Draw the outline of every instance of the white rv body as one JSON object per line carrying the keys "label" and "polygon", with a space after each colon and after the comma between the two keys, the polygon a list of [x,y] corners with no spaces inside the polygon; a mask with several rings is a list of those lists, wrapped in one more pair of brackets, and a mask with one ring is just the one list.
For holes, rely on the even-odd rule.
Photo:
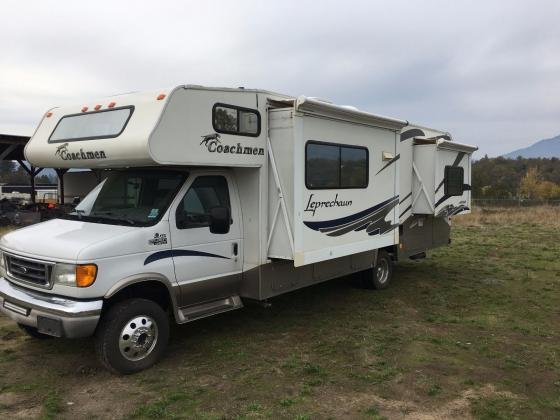
{"label": "white rv body", "polygon": [[[155,92],[126,94],[48,111],[25,149],[26,158],[35,166],[102,169],[110,175],[85,198],[70,220],[55,220],[24,228],[1,237],[2,273],[0,288],[1,310],[18,322],[47,334],[72,337],[92,334],[104,312],[124,292],[141,293],[143,283],[164,294],[178,323],[241,307],[243,299],[263,300],[311,284],[374,267],[379,249],[394,256],[412,256],[449,241],[449,216],[470,210],[470,155],[476,148],[451,142],[448,133],[408,125],[404,120],[384,117],[304,97],[293,97],[260,90],[215,88],[188,85]],[[97,278],[88,288],[57,281],[58,267],[96,265]],[[98,199],[109,203],[136,202],[133,216],[115,218],[121,207],[106,212],[107,217],[94,216]],[[215,193],[216,211],[228,211],[229,225],[216,233],[214,219],[224,221],[193,199]],[[459,195],[445,197],[445,191],[458,186],[442,182],[447,166],[460,166],[464,172]],[[122,197],[107,194],[113,175],[124,179]],[[151,184],[162,206],[143,204],[142,193]],[[188,209],[204,207],[199,213]],[[66,301],[56,304],[61,295]]]}

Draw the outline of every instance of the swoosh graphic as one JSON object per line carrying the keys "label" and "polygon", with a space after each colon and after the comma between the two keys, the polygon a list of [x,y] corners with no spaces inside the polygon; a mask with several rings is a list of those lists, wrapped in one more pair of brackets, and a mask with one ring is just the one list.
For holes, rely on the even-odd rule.
{"label": "swoosh graphic", "polygon": [[219,255],[200,251],[184,250],[167,250],[163,251],[159,251],[152,254],[147,257],[144,262],[144,266],[158,260],[163,259],[182,256],[188,256],[211,257],[224,259],[228,259],[230,258]]}
{"label": "swoosh graphic", "polygon": [[377,205],[365,210],[352,215],[337,219],[317,222],[304,222],[305,225],[311,229],[324,233],[329,236],[340,236],[349,232],[365,230],[370,236],[385,233],[396,228],[398,224],[394,225],[387,221],[385,219],[389,213],[399,203],[399,196],[396,196]]}

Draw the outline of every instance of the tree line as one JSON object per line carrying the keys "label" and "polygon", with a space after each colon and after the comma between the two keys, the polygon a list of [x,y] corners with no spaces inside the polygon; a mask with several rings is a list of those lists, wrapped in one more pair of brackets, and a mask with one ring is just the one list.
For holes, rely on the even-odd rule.
{"label": "tree line", "polygon": [[[30,185],[30,178],[28,174],[20,165],[13,161],[0,161],[0,183],[22,185]],[[47,184],[55,182],[47,175],[40,173],[35,179],[36,184]]]}
{"label": "tree line", "polygon": [[527,158],[507,159],[502,157],[492,158],[485,157],[472,163],[472,190],[474,198],[514,198],[537,199],[560,199],[560,158]]}

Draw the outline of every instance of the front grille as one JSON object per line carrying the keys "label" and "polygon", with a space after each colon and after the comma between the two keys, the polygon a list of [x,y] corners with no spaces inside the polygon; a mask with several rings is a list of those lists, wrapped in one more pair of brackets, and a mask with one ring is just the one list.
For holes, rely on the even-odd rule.
{"label": "front grille", "polygon": [[52,265],[37,260],[33,260],[12,255],[4,254],[7,271],[8,276],[12,277],[13,279],[30,283],[46,287],[50,286],[50,280]]}

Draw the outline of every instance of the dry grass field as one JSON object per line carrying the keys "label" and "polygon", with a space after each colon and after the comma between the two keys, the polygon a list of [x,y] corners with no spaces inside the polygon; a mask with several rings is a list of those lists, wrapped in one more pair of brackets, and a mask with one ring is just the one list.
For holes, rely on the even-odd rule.
{"label": "dry grass field", "polygon": [[381,292],[359,289],[352,278],[342,278],[273,299],[270,309],[255,306],[173,329],[167,357],[151,370],[127,377],[112,376],[96,363],[91,340],[34,340],[24,336],[7,318],[0,318],[0,417],[5,418],[175,418],[232,419],[271,418],[304,419],[326,418],[415,419],[478,418],[482,419],[541,418],[560,418],[560,215],[557,208],[476,210],[472,215],[455,218],[451,246],[431,251],[425,261],[403,261],[396,266],[392,287]]}

